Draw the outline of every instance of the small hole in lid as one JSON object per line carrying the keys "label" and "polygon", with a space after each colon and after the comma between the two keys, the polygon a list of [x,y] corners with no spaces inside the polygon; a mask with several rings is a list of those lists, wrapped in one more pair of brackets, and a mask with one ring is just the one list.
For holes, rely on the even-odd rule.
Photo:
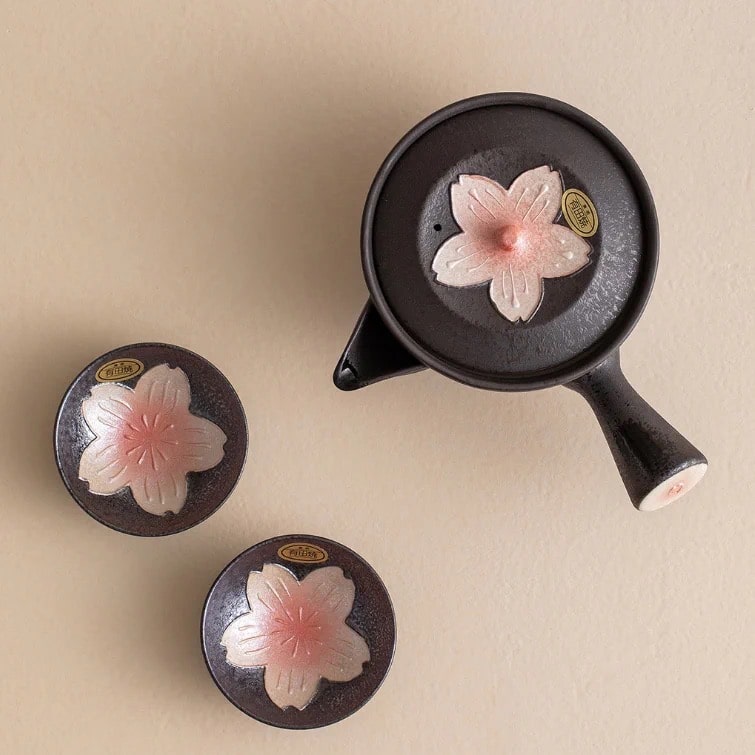
{"label": "small hole in lid", "polygon": [[442,228],[441,224],[436,223],[433,227],[435,231],[441,231],[442,229]]}

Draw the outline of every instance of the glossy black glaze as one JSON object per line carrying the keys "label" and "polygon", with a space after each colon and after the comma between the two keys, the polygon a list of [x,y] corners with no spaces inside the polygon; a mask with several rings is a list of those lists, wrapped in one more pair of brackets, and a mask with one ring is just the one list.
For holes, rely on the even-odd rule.
{"label": "glossy black glaze", "polygon": [[655,411],[630,385],[621,370],[619,354],[617,350],[603,363],[589,373],[567,385],[585,398],[595,413],[632,502],[638,508],[643,499],[659,484],[679,472],[695,464],[708,464],[705,456]]}
{"label": "glossy black glaze", "polygon": [[[221,372],[203,357],[177,346],[155,343],[141,343],[118,348],[97,358],[78,375],[63,397],[55,423],[54,448],[58,469],[69,492],[83,510],[98,521],[118,531],[139,536],[160,536],[178,533],[200,523],[218,509],[234,489],[244,465],[248,442],[247,424],[242,404],[232,386]],[[95,437],[84,420],[81,410],[82,403],[96,383],[95,374],[100,367],[115,359],[136,359],[144,363],[144,371],[161,364],[181,368],[187,375],[191,389],[190,413],[213,421],[227,436],[223,458],[218,465],[206,471],[188,473],[188,493],[186,503],[177,514],[170,513],[160,516],[146,512],[136,504],[129,488],[124,488],[111,495],[90,494],[88,484],[77,476],[82,453]],[[122,380],[117,384],[133,387],[143,372],[130,379]]]}
{"label": "glossy black glaze", "polygon": [[387,329],[372,303],[368,302],[363,311],[342,357],[335,370],[333,378],[336,385],[342,390],[353,390],[387,378],[412,373],[426,367],[407,351]]}
{"label": "glossy black glaze", "polygon": [[[538,389],[580,381],[574,388],[584,394],[590,380],[582,380],[612,356],[634,327],[650,295],[657,266],[659,241],[654,203],[646,182],[633,158],[613,134],[591,117],[562,102],[532,94],[504,93],[479,96],[450,105],[422,121],[396,145],[378,172],[367,198],[362,225],[362,260],[371,298],[334,373],[336,386],[347,391],[426,366],[467,384],[488,389],[513,391]],[[450,288],[433,282],[432,258],[442,242],[460,230],[450,213],[449,184],[463,173],[480,173],[506,186],[524,171],[545,164],[560,172],[566,188],[580,188],[595,202],[600,220],[597,234],[588,240],[592,248],[589,265],[568,277],[544,281],[545,295],[539,309],[528,322],[511,323],[496,313],[488,300],[487,287]],[[633,501],[680,470],[705,458],[640,399],[632,400],[629,385],[617,379],[602,385],[602,399],[589,399],[602,427],[628,427],[624,418],[609,414],[632,404],[639,412],[644,432],[631,434],[632,441],[615,442],[612,449]],[[606,400],[607,393],[615,393],[615,402]]]}
{"label": "glossy black glaze", "polygon": [[[317,536],[296,534],[276,537],[258,544],[243,552],[224,569],[210,590],[204,606],[201,627],[202,649],[209,672],[225,697],[246,714],[264,723],[287,729],[307,729],[330,725],[354,713],[370,699],[381,685],[391,666],[396,642],[395,616],[389,595],[381,579],[368,563],[357,554],[339,543]],[[239,668],[227,662],[226,653],[220,641],[228,625],[239,616],[249,611],[245,588],[250,571],[260,571],[265,564],[280,564],[301,580],[314,569],[319,568],[318,564],[293,563],[280,557],[278,551],[284,544],[297,542],[310,543],[324,549],[330,558],[322,566],[339,566],[355,586],[354,605],[345,623],[365,639],[370,652],[370,660],[364,664],[362,673],[350,682],[332,682],[321,678],[315,698],[302,710],[292,707],[281,709],[270,700],[265,691],[263,667]]]}

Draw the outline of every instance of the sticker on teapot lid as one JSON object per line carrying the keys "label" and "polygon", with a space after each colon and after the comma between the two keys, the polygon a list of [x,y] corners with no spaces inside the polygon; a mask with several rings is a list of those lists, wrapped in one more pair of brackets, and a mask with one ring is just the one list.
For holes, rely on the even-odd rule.
{"label": "sticker on teapot lid", "polygon": [[561,207],[564,218],[571,229],[579,235],[585,238],[593,236],[598,230],[598,215],[595,206],[586,194],[578,189],[571,188],[564,191],[561,200]]}

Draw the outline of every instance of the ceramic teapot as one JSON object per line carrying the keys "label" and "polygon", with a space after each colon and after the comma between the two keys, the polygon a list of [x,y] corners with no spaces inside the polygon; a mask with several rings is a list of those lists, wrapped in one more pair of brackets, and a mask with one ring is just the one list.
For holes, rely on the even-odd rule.
{"label": "ceramic teapot", "polygon": [[659,251],[657,218],[650,190],[634,159],[613,134],[590,116],[562,102],[532,94],[498,93],[471,98],[443,108],[414,127],[387,156],[369,191],[362,222],[362,260],[370,298],[336,368],[333,382],[345,391],[429,367],[470,386],[503,391],[521,391],[564,385],[584,396],[597,416],[632,502],[640,510],[655,510],[682,496],[701,480],[708,460],[639,396],[622,374],[618,350],[642,313],[653,286]]}

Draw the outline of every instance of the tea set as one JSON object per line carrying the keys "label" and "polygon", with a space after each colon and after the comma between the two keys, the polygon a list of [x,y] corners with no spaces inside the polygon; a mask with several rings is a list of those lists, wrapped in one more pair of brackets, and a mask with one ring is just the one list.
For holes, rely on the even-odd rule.
{"label": "tea set", "polygon": [[[435,112],[407,133],[384,160],[368,193],[362,221],[362,260],[369,298],[334,372],[334,385],[347,392],[428,367],[472,387],[503,391],[537,390],[562,385],[582,395],[595,412],[633,506],[642,511],[657,510],[687,494],[707,470],[707,458],[640,397],[624,376],[618,350],[641,316],[652,289],[659,255],[658,225],[651,191],[631,155],[604,126],[569,104],[534,94],[496,93],[466,99]],[[244,551],[221,572],[208,594],[202,615],[201,646],[210,675],[227,699],[254,719],[282,728],[305,729],[329,725],[355,712],[373,696],[390,669],[396,641],[395,615],[387,589],[370,564],[342,544],[309,533],[275,536]],[[176,345],[143,343],[116,348],[86,366],[65,393],[54,425],[55,458],[65,487],[83,510],[110,528],[140,537],[179,533],[206,520],[230,497],[245,464],[249,436],[242,402],[225,376],[204,358]]]}

